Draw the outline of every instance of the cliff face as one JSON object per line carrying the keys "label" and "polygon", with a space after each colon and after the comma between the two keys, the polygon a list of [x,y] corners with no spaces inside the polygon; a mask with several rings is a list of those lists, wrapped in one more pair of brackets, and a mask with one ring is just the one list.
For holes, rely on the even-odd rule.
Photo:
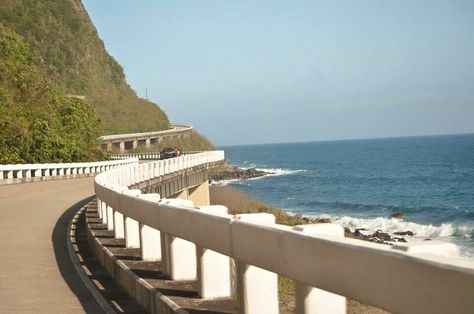
{"label": "cliff face", "polygon": [[43,69],[49,79],[65,94],[85,96],[85,100],[94,106],[101,120],[102,134],[154,131],[169,128],[169,122],[166,115],[157,105],[140,98],[136,94],[126,82],[122,67],[107,53],[106,49],[80,0],[1,0],[0,5],[0,23],[24,37],[31,47],[39,54]]}

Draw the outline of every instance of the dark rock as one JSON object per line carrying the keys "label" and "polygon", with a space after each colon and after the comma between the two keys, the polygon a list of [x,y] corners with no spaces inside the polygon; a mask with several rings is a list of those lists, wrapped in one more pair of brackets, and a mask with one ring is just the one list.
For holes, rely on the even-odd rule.
{"label": "dark rock", "polygon": [[398,242],[402,242],[406,243],[407,242],[404,238],[398,237],[394,237],[392,238]]}
{"label": "dark rock", "polygon": [[413,232],[409,231],[405,231],[403,232],[396,232],[393,234],[397,235],[406,236],[408,235],[409,236],[413,236],[414,234]]}
{"label": "dark rock", "polygon": [[392,214],[388,217],[390,218],[403,219],[404,217],[404,213],[402,212],[397,212]]}
{"label": "dark rock", "polygon": [[359,236],[364,235],[364,234],[360,232],[363,228],[359,229],[357,229],[354,231],[354,235]]}
{"label": "dark rock", "polygon": [[345,237],[352,237],[352,233],[349,228],[345,227],[344,226],[344,231]]}
{"label": "dark rock", "polygon": [[381,230],[377,230],[373,235],[372,233],[372,237],[379,239],[383,241],[393,241],[392,237],[387,233],[382,232]]}
{"label": "dark rock", "polygon": [[255,168],[243,169],[236,167],[225,167],[221,168],[212,170],[209,174],[209,179],[212,181],[217,181],[237,179],[242,180],[260,177],[268,174],[267,172],[256,170]]}
{"label": "dark rock", "polygon": [[318,223],[331,223],[331,220],[328,218],[317,218],[316,221]]}

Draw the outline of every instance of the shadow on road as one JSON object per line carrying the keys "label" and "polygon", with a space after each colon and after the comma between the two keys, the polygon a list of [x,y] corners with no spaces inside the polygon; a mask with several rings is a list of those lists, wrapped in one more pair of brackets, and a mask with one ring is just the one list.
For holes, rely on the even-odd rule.
{"label": "shadow on road", "polygon": [[52,240],[56,261],[62,276],[68,285],[70,289],[76,296],[80,302],[85,312],[90,313],[103,313],[103,311],[97,303],[78,275],[70,258],[67,245],[68,229],[68,225],[78,210],[84,206],[93,199],[93,195],[75,204],[63,213],[55,224],[52,235]]}

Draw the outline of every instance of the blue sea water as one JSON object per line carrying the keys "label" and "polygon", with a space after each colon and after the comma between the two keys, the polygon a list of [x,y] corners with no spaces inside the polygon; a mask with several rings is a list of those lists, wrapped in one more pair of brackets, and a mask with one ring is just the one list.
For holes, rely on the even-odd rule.
{"label": "blue sea water", "polygon": [[[426,238],[452,241],[460,246],[463,255],[474,257],[474,134],[461,135],[339,141],[222,147],[230,164],[243,167],[253,167],[273,173],[258,179],[227,182],[269,203],[291,212],[314,216],[331,217],[334,222],[352,228],[366,228],[370,231],[381,229],[390,233],[409,230],[415,233],[414,238]],[[389,215],[396,212],[404,212],[404,220],[388,219]]]}

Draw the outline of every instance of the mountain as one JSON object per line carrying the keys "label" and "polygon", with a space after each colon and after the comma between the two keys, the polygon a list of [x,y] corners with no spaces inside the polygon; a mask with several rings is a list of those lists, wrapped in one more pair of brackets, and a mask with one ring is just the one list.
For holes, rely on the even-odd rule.
{"label": "mountain", "polygon": [[54,83],[50,81],[45,71],[45,66],[40,57],[21,36],[10,29],[0,24],[0,163],[65,162],[100,159],[104,157],[102,153],[98,148],[98,139],[100,128],[100,120],[93,106],[83,100],[65,95]]}
{"label": "mountain", "polygon": [[66,94],[79,96],[94,106],[101,120],[102,134],[110,134],[152,131],[166,129],[170,126],[166,114],[155,104],[146,100],[139,98],[126,81],[124,73],[122,68],[113,57],[108,54],[105,47],[80,0],[1,0],[0,5],[0,23],[22,36],[39,55],[47,76],[62,91]]}

